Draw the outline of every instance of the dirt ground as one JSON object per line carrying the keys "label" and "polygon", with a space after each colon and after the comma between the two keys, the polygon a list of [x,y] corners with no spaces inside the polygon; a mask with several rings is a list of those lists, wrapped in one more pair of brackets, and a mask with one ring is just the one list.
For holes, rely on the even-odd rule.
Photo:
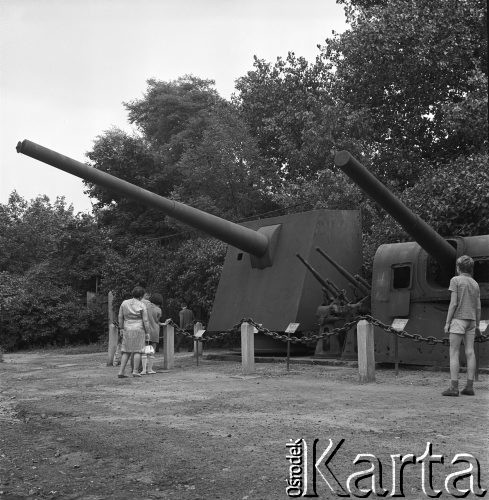
{"label": "dirt ground", "polygon": [[[487,428],[489,417],[489,376],[483,373],[475,384],[476,397],[449,398],[440,396],[449,378],[446,372],[401,370],[397,379],[393,370],[377,370],[375,383],[359,384],[357,368],[350,366],[317,366],[293,364],[288,373],[284,363],[257,363],[255,376],[242,376],[240,361],[200,360],[199,367],[189,353],[177,354],[175,370],[161,372],[162,358],[157,364],[160,373],[146,377],[117,379],[117,368],[106,367],[106,353],[76,354],[54,350],[4,355],[0,368],[0,498],[65,499],[227,499],[231,500],[286,499],[286,482],[291,464],[286,458],[288,440],[306,439],[310,450],[316,438],[318,457],[326,449],[330,438],[335,445],[345,440],[328,465],[343,487],[349,475],[367,467],[352,463],[359,452],[373,454],[381,461],[384,487],[389,489],[392,482],[391,454],[424,454],[429,441],[433,446],[432,454],[442,454],[445,462],[433,464],[433,488],[442,490],[441,498],[453,498],[443,487],[446,476],[458,468],[450,463],[457,453],[469,453],[479,461],[482,487],[488,489],[489,442]],[[404,498],[428,498],[422,490],[421,465],[416,464],[404,473]],[[318,498],[340,498],[318,475],[317,490]],[[467,487],[468,479],[461,482],[459,488]]]}

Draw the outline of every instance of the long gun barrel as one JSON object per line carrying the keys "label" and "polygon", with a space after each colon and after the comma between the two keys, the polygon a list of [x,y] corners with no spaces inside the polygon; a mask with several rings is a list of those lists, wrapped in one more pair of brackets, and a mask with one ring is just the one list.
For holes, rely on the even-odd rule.
{"label": "long gun barrel", "polygon": [[361,276],[357,274],[355,274],[354,277],[356,279],[366,287],[369,291],[370,294],[371,287],[370,283]]}
{"label": "long gun barrel", "polygon": [[346,294],[345,290],[339,288],[335,283],[330,280],[326,278],[325,279],[325,280],[330,288],[337,296],[342,296],[346,299],[345,292]]}
{"label": "long gun barrel", "polygon": [[345,172],[351,179],[375,201],[385,209],[404,229],[411,237],[447,271],[453,271],[456,257],[456,250],[425,222],[405,205],[347,151],[339,151],[335,157],[335,165]]}
{"label": "long gun barrel", "polygon": [[335,289],[332,285],[333,285],[329,280],[322,277],[300,254],[295,254],[298,258],[311,273],[322,286],[325,291],[326,291],[328,295],[332,296],[334,298],[338,297],[338,294]]}
{"label": "long gun barrel", "polygon": [[219,239],[224,242],[260,258],[266,253],[269,246],[269,239],[264,235],[254,230],[226,220],[178,202],[170,200],[104,172],[91,167],[28,140],[17,143],[17,152],[21,153],[100,186],[116,192],[155,208],[176,219]]}
{"label": "long gun barrel", "polygon": [[368,295],[370,293],[370,289],[368,288],[362,283],[355,279],[353,275],[347,271],[344,267],[339,264],[333,259],[324,251],[320,248],[316,247],[316,251],[321,255],[341,274],[352,284],[357,288],[363,293]]}

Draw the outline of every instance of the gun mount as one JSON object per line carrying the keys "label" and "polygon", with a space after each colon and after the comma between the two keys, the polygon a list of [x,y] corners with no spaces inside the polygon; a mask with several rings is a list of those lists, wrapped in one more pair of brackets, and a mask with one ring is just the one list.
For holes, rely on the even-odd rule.
{"label": "gun mount", "polygon": [[[475,261],[474,278],[480,285],[482,308],[482,319],[489,318],[489,235],[444,238],[410,210],[348,152],[343,150],[335,156],[335,164],[341,169],[363,190],[395,219],[415,241],[380,245],[373,260],[371,302],[372,316],[389,325],[397,318],[408,320],[405,329],[410,332],[441,339],[445,337],[443,329],[450,299],[448,288],[449,278],[455,274],[455,261],[457,256],[464,254],[471,256]],[[395,362],[396,341],[398,342],[399,362],[407,364],[445,366],[449,365],[449,350],[436,345],[422,344],[387,333],[376,326],[375,333],[376,362]],[[489,344],[476,344],[476,354],[479,358],[481,366],[489,366]]]}
{"label": "gun mount", "polygon": [[[318,245],[328,249],[343,266],[355,272],[361,269],[362,255],[360,216],[359,211],[335,210],[318,210],[258,220],[237,224],[163,197],[106,173],[93,168],[28,140],[24,140],[17,145],[18,152],[144,204],[153,207],[170,216],[229,244],[207,329],[211,331],[227,330],[245,317],[249,317],[274,331],[284,331],[289,323],[300,323],[301,331],[316,330],[315,309],[322,295],[320,284],[308,275],[307,270],[296,262],[295,254],[300,253],[313,261],[316,259],[313,249]],[[255,350],[266,352],[285,352],[285,344],[260,334],[255,338]],[[327,275],[341,287],[346,287],[347,281],[330,266]],[[298,351],[305,346],[301,345],[294,346]]]}
{"label": "gun mount", "polygon": [[[297,254],[299,259],[323,287],[323,303],[317,308],[316,313],[320,333],[342,326],[345,322],[350,321],[356,316],[370,313],[370,290],[356,279],[342,266],[330,256],[320,249],[316,248],[337,271],[350,282],[365,292],[363,297],[355,302],[347,298],[346,293],[331,281],[324,277],[309,263],[301,255]],[[330,357],[355,358],[356,333],[351,330],[346,335],[334,336],[328,336],[318,341],[315,353],[316,357]]]}

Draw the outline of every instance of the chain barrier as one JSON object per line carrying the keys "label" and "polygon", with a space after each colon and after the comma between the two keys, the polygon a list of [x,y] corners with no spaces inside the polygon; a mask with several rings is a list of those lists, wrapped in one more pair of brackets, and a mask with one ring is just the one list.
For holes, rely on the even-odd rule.
{"label": "chain barrier", "polygon": [[[313,332],[306,332],[300,337],[283,334],[265,328],[260,324],[249,318],[244,318],[231,328],[217,334],[204,337],[196,338],[193,333],[181,328],[172,320],[167,323],[174,328],[176,333],[179,333],[195,341],[203,342],[207,342],[221,339],[228,335],[239,333],[241,324],[246,322],[254,327],[257,331],[279,341],[286,342],[310,344],[330,336],[346,333],[361,320],[365,320],[387,332],[395,335],[400,338],[406,338],[415,342],[424,342],[430,345],[438,345],[449,346],[449,338],[440,339],[433,336],[424,337],[419,334],[412,334],[404,330],[398,330],[369,315],[362,315],[356,317],[342,326],[316,334]],[[474,342],[482,343],[489,341],[489,334],[482,333],[474,338]],[[118,323],[113,323],[118,329]]]}
{"label": "chain barrier", "polygon": [[290,336],[277,333],[279,332],[272,331],[264,327],[250,318],[244,318],[230,329],[211,336],[196,338],[193,333],[190,332],[181,328],[172,320],[168,324],[174,327],[176,333],[180,333],[185,336],[195,341],[203,342],[220,339],[231,334],[240,332],[241,323],[247,323],[255,327],[258,333],[262,333],[282,342],[302,343],[307,344],[312,343],[329,336],[345,333],[353,326],[354,326],[361,317],[360,317],[347,323],[341,327],[328,331],[319,334],[315,334],[311,331],[305,332],[302,337]]}
{"label": "chain barrier", "polygon": [[[385,324],[379,320],[369,315],[365,315],[360,319],[365,319],[370,323],[380,328],[389,333],[391,333],[401,338],[407,338],[416,342],[425,342],[431,345],[435,345],[440,344],[445,346],[449,346],[449,338],[440,339],[432,336],[424,337],[418,334],[411,334],[404,330],[399,330],[395,329],[391,326]],[[475,337],[474,342],[478,342],[481,343],[489,341],[489,334],[481,334]]]}
{"label": "chain barrier", "polygon": [[242,322],[247,322],[256,328],[259,332],[278,340],[285,342],[300,343],[308,344],[333,335],[337,335],[341,333],[345,333],[363,317],[358,317],[340,327],[317,334],[312,333],[314,332],[304,332],[304,335],[301,337],[284,335],[270,330],[257,323],[251,319],[243,319]]}
{"label": "chain barrier", "polygon": [[204,337],[196,338],[193,332],[181,328],[172,320],[167,323],[174,327],[175,333],[179,333],[195,341],[204,342],[209,342],[209,341],[221,339],[228,335],[239,332],[242,321],[236,324],[231,328],[222,332],[212,335]]}

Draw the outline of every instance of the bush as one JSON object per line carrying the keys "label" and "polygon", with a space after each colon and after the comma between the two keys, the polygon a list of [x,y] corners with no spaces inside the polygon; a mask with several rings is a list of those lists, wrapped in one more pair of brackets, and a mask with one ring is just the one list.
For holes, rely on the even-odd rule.
{"label": "bush", "polygon": [[3,334],[0,341],[1,347],[9,351],[30,346],[42,347],[51,344],[57,345],[78,344],[96,342],[105,329],[103,312],[99,309],[87,308],[84,298],[80,297],[71,286],[58,283],[53,279],[47,279],[44,272],[30,272],[23,276],[15,276],[3,271],[0,275],[1,326]]}

